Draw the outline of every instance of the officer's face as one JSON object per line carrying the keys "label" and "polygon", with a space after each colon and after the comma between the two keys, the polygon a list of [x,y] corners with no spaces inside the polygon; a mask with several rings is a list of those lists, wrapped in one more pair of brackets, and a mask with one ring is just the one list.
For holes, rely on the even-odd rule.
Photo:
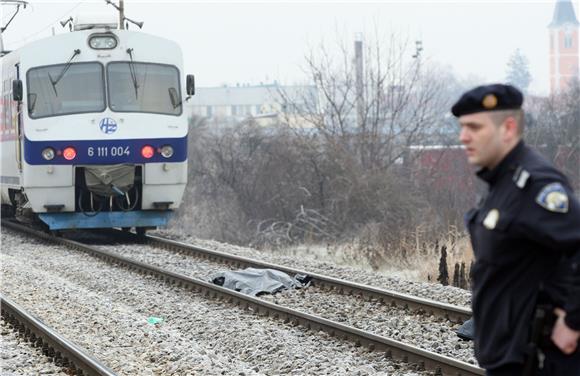
{"label": "officer's face", "polygon": [[505,146],[503,141],[504,137],[504,125],[496,125],[486,111],[479,113],[464,115],[459,118],[460,128],[461,128],[459,138],[462,143],[466,148],[467,157],[470,164],[482,167],[493,168],[499,163],[505,154],[504,150]]}

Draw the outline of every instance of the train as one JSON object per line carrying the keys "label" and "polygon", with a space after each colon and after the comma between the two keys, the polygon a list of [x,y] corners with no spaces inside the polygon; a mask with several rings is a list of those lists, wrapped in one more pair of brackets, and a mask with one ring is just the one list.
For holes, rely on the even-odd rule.
{"label": "train", "polygon": [[139,233],[167,224],[172,214],[180,206],[187,181],[187,149],[188,121],[183,104],[195,93],[195,76],[183,74],[183,58],[180,46],[173,41],[136,30],[120,29],[114,17],[97,18],[89,15],[71,20],[71,31],[34,41],[10,52],[4,51],[0,60],[2,83],[0,123],[1,158],[1,202],[3,211],[24,218],[33,218],[51,231],[75,229],[113,228],[134,229]]}

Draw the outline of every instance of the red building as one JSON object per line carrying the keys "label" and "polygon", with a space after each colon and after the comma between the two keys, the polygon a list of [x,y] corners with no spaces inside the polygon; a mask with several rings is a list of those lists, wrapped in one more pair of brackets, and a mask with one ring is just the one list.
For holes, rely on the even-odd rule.
{"label": "red building", "polygon": [[571,80],[579,77],[579,23],[576,16],[573,4],[571,0],[557,0],[555,7],[552,21],[549,25],[550,35],[550,90],[551,94],[556,94],[566,89]]}

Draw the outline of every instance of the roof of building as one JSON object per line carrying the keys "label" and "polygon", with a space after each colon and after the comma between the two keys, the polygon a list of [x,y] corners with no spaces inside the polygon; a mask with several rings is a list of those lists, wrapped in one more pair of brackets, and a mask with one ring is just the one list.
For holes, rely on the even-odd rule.
{"label": "roof of building", "polygon": [[192,97],[189,103],[194,106],[235,105],[256,105],[266,103],[274,103],[281,102],[282,94],[293,101],[302,102],[303,97],[308,97],[315,96],[316,91],[314,86],[285,86],[274,84],[269,85],[251,86],[233,86],[211,87],[201,87],[196,89],[196,95]]}
{"label": "roof of building", "polygon": [[573,4],[571,0],[557,0],[555,7],[552,21],[548,27],[558,27],[567,24],[575,25],[576,26],[580,25],[576,17],[574,8]]}

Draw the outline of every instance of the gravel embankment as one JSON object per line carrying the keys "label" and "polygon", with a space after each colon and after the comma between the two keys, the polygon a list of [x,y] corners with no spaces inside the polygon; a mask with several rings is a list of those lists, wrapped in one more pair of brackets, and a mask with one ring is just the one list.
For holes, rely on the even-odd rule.
{"label": "gravel embankment", "polygon": [[398,292],[464,307],[470,307],[471,301],[471,292],[450,286],[444,286],[439,284],[410,281],[399,278],[392,278],[387,275],[363,269],[339,265],[324,261],[288,256],[276,251],[259,250],[222,243],[214,241],[201,239],[168,231],[157,231],[152,234],[214,250],[260,260],[267,262],[290,266],[314,273],[322,274]]}
{"label": "gravel embankment", "polygon": [[15,332],[3,318],[0,321],[0,373],[4,376],[17,376],[44,375],[65,376],[67,375],[62,368],[51,362],[49,358],[43,355],[40,349],[33,347]]}
{"label": "gravel embankment", "polygon": [[[440,317],[417,314],[402,308],[383,304],[378,301],[366,301],[353,296],[347,296],[322,290],[314,286],[299,290],[288,290],[272,295],[260,295],[263,299],[287,307],[309,313],[390,338],[473,364],[477,364],[473,354],[472,343],[459,339],[454,331],[460,326]],[[232,269],[231,266],[144,245],[119,245],[115,246],[101,246],[102,249],[142,262],[156,266],[192,277],[207,280],[214,274],[221,271]]]}
{"label": "gravel embankment", "polygon": [[[161,284],[158,280],[111,265],[89,256],[57,246],[43,244],[8,231],[3,231],[0,259],[3,292],[52,327],[102,361],[120,375],[249,375],[292,374],[372,375],[379,374],[412,376],[424,374],[384,358],[384,354],[367,350],[330,337],[323,333],[315,333],[268,318],[261,317],[228,304],[210,300],[183,289]],[[148,320],[154,317],[164,319],[160,324],[149,324]]]}

